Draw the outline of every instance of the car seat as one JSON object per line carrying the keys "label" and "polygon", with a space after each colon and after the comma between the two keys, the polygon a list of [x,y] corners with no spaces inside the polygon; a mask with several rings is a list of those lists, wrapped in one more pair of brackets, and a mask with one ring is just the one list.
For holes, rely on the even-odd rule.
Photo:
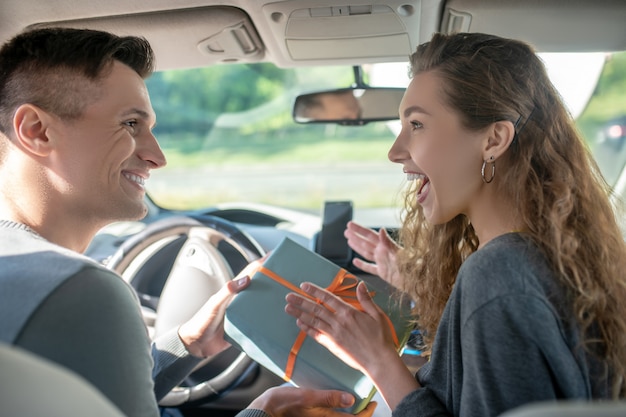
{"label": "car seat", "polygon": [[123,413],[110,402],[107,398],[88,382],[79,375],[52,362],[17,347],[0,343],[0,414],[10,416],[34,416],[65,417],[83,416],[98,417],[123,417]]}

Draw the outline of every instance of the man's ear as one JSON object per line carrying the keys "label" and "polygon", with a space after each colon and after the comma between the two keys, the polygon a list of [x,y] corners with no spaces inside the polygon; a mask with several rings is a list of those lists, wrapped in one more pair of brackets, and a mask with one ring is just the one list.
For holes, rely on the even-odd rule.
{"label": "man's ear", "polygon": [[512,122],[508,121],[499,121],[492,124],[490,128],[488,137],[484,143],[483,156],[483,160],[487,161],[491,158],[496,159],[504,153],[508,149],[512,142],[515,134],[514,126]]}
{"label": "man's ear", "polygon": [[51,147],[51,142],[48,133],[49,126],[53,119],[52,115],[35,105],[26,103],[18,107],[14,115],[13,124],[16,137],[16,145],[28,152],[34,155],[41,156],[45,156],[49,154]]}

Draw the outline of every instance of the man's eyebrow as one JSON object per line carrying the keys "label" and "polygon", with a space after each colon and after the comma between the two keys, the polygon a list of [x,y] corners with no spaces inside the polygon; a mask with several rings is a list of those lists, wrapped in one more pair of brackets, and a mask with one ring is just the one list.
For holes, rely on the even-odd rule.
{"label": "man's eyebrow", "polygon": [[142,118],[147,119],[151,118],[151,117],[150,113],[149,113],[144,110],[137,108],[132,108],[122,113],[122,117],[123,116],[137,115]]}
{"label": "man's eyebrow", "polygon": [[[148,120],[154,119],[154,116],[146,111],[138,108],[132,108],[122,113],[122,117],[127,117],[135,115],[139,116],[141,119]],[[156,121],[155,121],[152,127],[156,126]]]}
{"label": "man's eyebrow", "polygon": [[408,107],[404,110],[403,114],[405,118],[409,116],[410,114],[414,112],[430,115],[430,113],[421,107],[417,105],[416,105]]}

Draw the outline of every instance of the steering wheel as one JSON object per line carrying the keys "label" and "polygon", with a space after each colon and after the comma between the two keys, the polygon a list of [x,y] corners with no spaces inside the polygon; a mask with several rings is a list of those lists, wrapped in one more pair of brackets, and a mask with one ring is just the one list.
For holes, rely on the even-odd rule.
{"label": "steering wheel", "polygon": [[[185,322],[214,294],[249,263],[263,256],[263,250],[246,234],[230,222],[214,216],[200,215],[168,217],[150,224],[142,231],[126,240],[106,264],[108,268],[115,271],[134,287],[140,299],[145,322],[152,337],[158,336]],[[158,402],[162,406],[177,406],[190,403],[211,401],[239,384],[257,365],[248,356],[231,346],[223,352],[202,362],[187,379]]]}

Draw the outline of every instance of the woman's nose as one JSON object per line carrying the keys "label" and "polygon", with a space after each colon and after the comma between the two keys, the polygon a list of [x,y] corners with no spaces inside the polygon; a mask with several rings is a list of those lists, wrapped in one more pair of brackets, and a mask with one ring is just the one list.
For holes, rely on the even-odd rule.
{"label": "woman's nose", "polygon": [[395,140],[388,152],[388,158],[391,162],[400,163],[407,158],[407,153],[406,148],[404,145],[404,136],[402,130]]}

